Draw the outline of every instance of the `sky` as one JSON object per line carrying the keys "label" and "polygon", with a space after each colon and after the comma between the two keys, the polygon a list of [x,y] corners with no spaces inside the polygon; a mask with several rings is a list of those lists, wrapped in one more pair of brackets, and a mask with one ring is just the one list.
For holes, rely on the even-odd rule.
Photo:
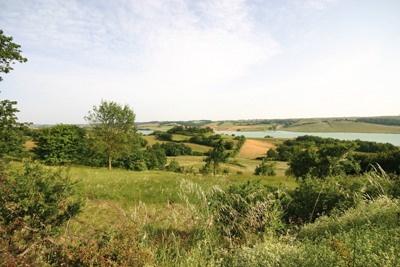
{"label": "sky", "polygon": [[29,60],[25,64],[16,63],[9,74],[1,73],[0,98],[17,101],[19,121],[37,124],[85,124],[84,116],[103,100],[127,104],[134,110],[137,122],[155,121],[220,120],[296,118],[400,115],[400,0],[394,0],[207,0],[28,0],[0,0],[0,27],[6,36],[12,36],[17,44],[21,45],[22,55]]}

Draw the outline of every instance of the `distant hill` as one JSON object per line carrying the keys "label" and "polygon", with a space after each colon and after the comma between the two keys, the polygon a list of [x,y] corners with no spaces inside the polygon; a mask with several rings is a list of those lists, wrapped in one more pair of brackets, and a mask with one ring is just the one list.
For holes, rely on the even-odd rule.
{"label": "distant hill", "polygon": [[[164,131],[176,126],[185,126],[210,127],[217,131],[272,131],[275,124],[276,129],[281,131],[304,132],[343,132],[366,133],[393,133],[400,134],[400,116],[378,116],[374,117],[342,117],[320,118],[267,119],[231,120],[214,121],[208,120],[174,121],[161,121],[139,122],[135,123],[139,130]],[[56,124],[34,124],[29,127],[33,128],[52,127]],[[88,124],[74,124],[83,128],[89,128]]]}

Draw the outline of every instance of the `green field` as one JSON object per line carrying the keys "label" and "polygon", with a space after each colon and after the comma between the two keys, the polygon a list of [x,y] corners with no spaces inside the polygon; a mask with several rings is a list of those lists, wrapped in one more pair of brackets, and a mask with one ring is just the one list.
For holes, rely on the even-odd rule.
{"label": "green field", "polygon": [[335,132],[368,133],[393,133],[400,134],[400,126],[390,126],[367,123],[363,123],[350,121],[341,121],[339,122],[318,122],[311,124],[305,124],[295,125],[284,128],[280,128],[279,130],[298,132]]}

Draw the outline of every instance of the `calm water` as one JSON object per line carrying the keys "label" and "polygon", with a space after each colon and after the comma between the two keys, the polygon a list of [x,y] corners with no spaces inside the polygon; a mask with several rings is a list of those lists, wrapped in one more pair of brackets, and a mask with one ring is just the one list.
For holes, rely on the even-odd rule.
{"label": "calm water", "polygon": [[246,137],[264,137],[267,135],[277,138],[295,138],[299,136],[307,135],[318,136],[328,138],[328,137],[343,140],[354,140],[359,139],[365,141],[372,141],[382,143],[390,143],[396,146],[400,146],[400,134],[389,134],[367,133],[312,133],[294,132],[280,131],[272,132],[274,131],[258,132],[252,132],[230,131],[218,131],[215,133],[222,134],[226,134],[230,135],[234,134],[237,136],[243,135]]}
{"label": "calm water", "polygon": [[[262,138],[268,135],[272,136],[276,138],[295,138],[299,136],[306,135],[318,136],[326,138],[328,137],[342,140],[354,140],[359,139],[365,141],[372,141],[382,143],[390,143],[396,146],[400,146],[400,134],[388,134],[366,133],[312,133],[294,132],[280,131],[272,132],[274,131],[258,132],[252,132],[230,131],[216,131],[217,134],[226,134],[230,135],[234,134],[237,136],[243,135],[246,137],[255,137]],[[137,131],[143,134],[149,134],[154,131]]]}

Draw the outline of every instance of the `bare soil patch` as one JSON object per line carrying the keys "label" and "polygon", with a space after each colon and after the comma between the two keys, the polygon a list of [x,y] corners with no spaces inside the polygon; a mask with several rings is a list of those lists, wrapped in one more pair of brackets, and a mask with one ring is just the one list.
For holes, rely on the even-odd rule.
{"label": "bare soil patch", "polygon": [[241,151],[238,156],[240,157],[249,158],[254,158],[266,156],[267,151],[272,148],[276,147],[271,143],[263,141],[253,140],[248,139],[243,146],[242,145]]}

